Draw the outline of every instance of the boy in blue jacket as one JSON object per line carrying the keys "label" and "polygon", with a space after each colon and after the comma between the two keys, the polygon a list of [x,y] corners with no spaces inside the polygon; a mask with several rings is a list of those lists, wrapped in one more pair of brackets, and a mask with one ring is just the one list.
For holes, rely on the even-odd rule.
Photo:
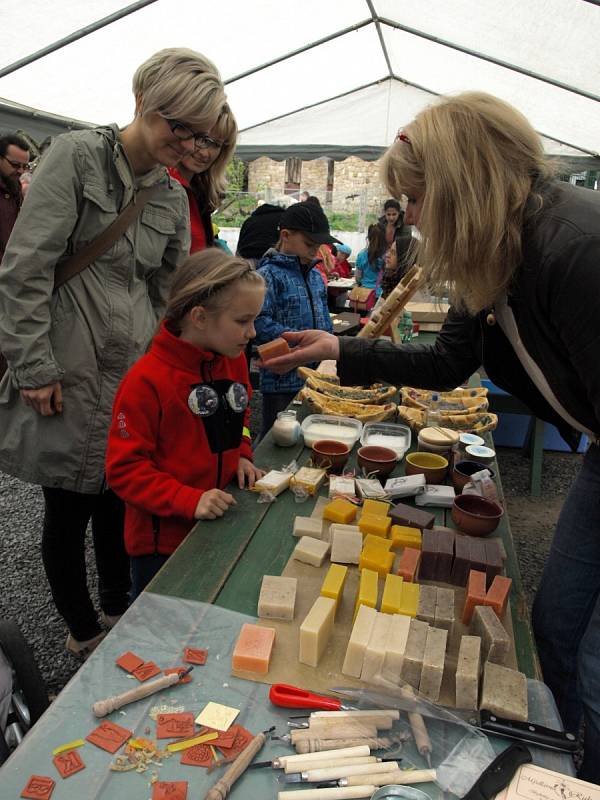
{"label": "boy in blue jacket", "polygon": [[[321,208],[309,203],[298,203],[289,207],[281,217],[279,240],[275,248],[268,250],[257,267],[266,284],[266,292],[263,307],[255,322],[256,344],[263,344],[279,337],[283,332],[316,329],[333,332],[333,328],[327,305],[327,291],[321,276],[314,266],[317,262],[315,256],[320,245],[336,243],[336,239],[331,236],[327,218]],[[260,387],[262,394],[262,418],[261,439],[268,432],[280,411],[286,408],[303,385],[302,381],[294,370],[284,375],[278,375],[266,369],[260,368]]]}

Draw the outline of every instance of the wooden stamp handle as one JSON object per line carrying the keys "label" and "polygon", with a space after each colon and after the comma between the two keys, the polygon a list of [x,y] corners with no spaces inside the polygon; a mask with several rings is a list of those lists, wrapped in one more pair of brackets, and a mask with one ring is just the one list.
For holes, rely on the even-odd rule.
{"label": "wooden stamp handle", "polygon": [[173,673],[141,685],[124,693],[98,701],[92,705],[92,709],[95,716],[100,717],[105,716],[127,704],[131,703],[155,693],[162,689],[167,688],[179,682],[181,676],[177,673]]}
{"label": "wooden stamp handle", "polygon": [[225,800],[231,790],[233,785],[244,772],[265,743],[266,737],[264,733],[259,733],[240,754],[220,779],[206,794],[204,800]]}

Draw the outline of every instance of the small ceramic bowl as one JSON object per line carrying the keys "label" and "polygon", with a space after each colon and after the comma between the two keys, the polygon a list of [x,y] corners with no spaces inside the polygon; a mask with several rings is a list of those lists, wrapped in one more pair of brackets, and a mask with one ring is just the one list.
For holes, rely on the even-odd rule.
{"label": "small ceramic bowl", "polygon": [[397,463],[397,455],[395,451],[389,448],[373,445],[367,445],[358,449],[357,454],[357,460],[359,465],[364,471],[365,475],[373,475],[378,478],[387,477],[394,469]]}
{"label": "small ceramic bowl", "polygon": [[453,449],[457,446],[459,439],[458,433],[450,429],[442,428],[427,428],[427,427],[418,432],[418,448],[420,452],[428,452],[437,453],[445,457],[449,455]]}
{"label": "small ceramic bowl", "polygon": [[481,437],[471,433],[461,433],[459,439],[459,447],[463,454],[465,452],[467,447],[472,445],[481,446],[485,445],[484,439]]}
{"label": "small ceramic bowl", "polygon": [[494,479],[495,473],[487,464],[469,460],[463,460],[455,463],[451,475],[452,484],[457,493],[461,493],[466,484],[469,483],[472,475],[482,470],[487,469],[490,473],[490,477]]}
{"label": "small ceramic bowl", "polygon": [[496,454],[494,450],[488,447],[481,445],[468,445],[465,449],[465,451],[467,458],[487,465],[495,460]]}
{"label": "small ceramic bowl", "polygon": [[500,505],[479,496],[461,494],[455,498],[451,513],[452,519],[456,526],[462,531],[472,536],[486,536],[493,532],[497,527],[504,512]]}
{"label": "small ceramic bowl", "polygon": [[330,472],[335,473],[340,473],[348,460],[350,453],[350,448],[341,442],[333,440],[318,440],[312,446],[313,453],[312,458],[313,466],[326,469]]}
{"label": "small ceramic bowl", "polygon": [[407,455],[405,461],[405,474],[409,475],[424,474],[427,484],[439,484],[443,481],[447,474],[449,465],[448,459],[436,453],[416,451]]}

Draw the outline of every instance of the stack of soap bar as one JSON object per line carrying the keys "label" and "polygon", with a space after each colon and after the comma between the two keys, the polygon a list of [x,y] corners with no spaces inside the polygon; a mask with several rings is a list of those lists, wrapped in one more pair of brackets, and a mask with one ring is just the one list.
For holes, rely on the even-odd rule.
{"label": "stack of soap bar", "polygon": [[475,570],[471,570],[468,578],[464,609],[462,619],[463,624],[468,625],[471,621],[473,611],[476,606],[484,604],[486,595],[486,574]]}
{"label": "stack of soap bar", "polygon": [[487,584],[486,562],[485,541],[481,538],[477,538],[471,537],[470,548],[471,569],[481,572],[486,573],[486,582]]}
{"label": "stack of soap bar", "polygon": [[416,575],[421,556],[421,551],[417,549],[409,547],[405,547],[400,557],[399,565],[397,570],[397,574],[402,577],[405,581],[416,582]]}
{"label": "stack of soap bar", "polygon": [[362,550],[363,542],[362,535],[358,527],[354,530],[345,530],[353,526],[348,526],[332,525],[330,529],[331,547],[330,561],[347,564],[358,564]]}
{"label": "stack of soap bar", "polygon": [[500,575],[496,575],[493,580],[490,587],[487,592],[485,599],[485,605],[490,606],[495,612],[497,616],[501,619],[506,611],[509,596],[512,584],[512,579]]}
{"label": "stack of soap bar", "polygon": [[454,557],[455,533],[451,531],[440,529],[437,536],[436,580],[447,583],[451,580],[452,565]]}
{"label": "stack of soap bar", "polygon": [[483,685],[480,704],[480,708],[491,712],[505,718],[521,721],[528,721],[528,715],[527,679],[523,673],[492,663],[487,662],[484,668]]}
{"label": "stack of soap bar", "polygon": [[326,477],[326,470],[322,469],[306,467],[301,467],[292,477],[289,486],[295,490],[302,490],[310,495],[314,495],[322,485]]}
{"label": "stack of soap bar", "polygon": [[411,621],[411,617],[399,614],[393,614],[390,626],[388,639],[382,672],[383,678],[397,685],[400,683],[404,657]]}
{"label": "stack of soap bar", "polygon": [[420,550],[422,545],[422,535],[420,529],[412,527],[397,525],[391,525],[390,536],[392,543],[392,549],[398,549],[408,547]]}
{"label": "stack of soap bar", "polygon": [[435,614],[437,598],[437,586],[421,585],[419,593],[419,602],[417,610],[416,618],[433,625],[435,621]]}
{"label": "stack of soap bar", "polygon": [[419,584],[403,581],[400,605],[398,611],[398,613],[412,617],[416,617],[418,607],[420,588]]}
{"label": "stack of soap bar", "polygon": [[503,555],[503,549],[501,545],[500,540],[496,539],[485,540],[486,568],[487,582],[489,587],[495,577],[500,575],[503,569],[504,560]]}
{"label": "stack of soap bar", "polygon": [[262,581],[258,604],[258,618],[293,620],[294,614],[297,583],[297,578],[265,575]]}
{"label": "stack of soap bar", "polygon": [[343,594],[343,590],[347,574],[348,568],[340,564],[331,564],[321,587],[320,596],[327,597],[334,599],[336,611]]}
{"label": "stack of soap bar", "polygon": [[365,653],[377,615],[375,608],[362,603],[358,609],[347,648],[344,661],[342,668],[342,673],[351,677],[360,678]]}
{"label": "stack of soap bar", "polygon": [[429,626],[427,632],[420,683],[419,692],[433,702],[438,702],[443,675],[448,634],[446,630]]}
{"label": "stack of soap bar", "polygon": [[252,491],[269,493],[274,496],[278,495],[290,486],[292,473],[275,470],[271,470],[258,480],[251,486]]}
{"label": "stack of soap bar", "polygon": [[275,629],[248,623],[243,624],[232,654],[232,669],[264,674],[268,673],[270,661],[276,633]]}
{"label": "stack of soap bar", "polygon": [[471,567],[470,552],[470,536],[456,535],[455,540],[455,555],[452,568],[450,582],[455,585],[460,586],[466,586]]}
{"label": "stack of soap bar", "polygon": [[369,682],[381,674],[383,666],[392,618],[392,614],[378,613],[377,614],[365,652],[361,674],[361,680]]}
{"label": "stack of soap bar", "polygon": [[470,627],[470,632],[482,639],[482,660],[498,664],[505,665],[510,649],[510,638],[492,608],[488,606],[478,605],[474,610]]}
{"label": "stack of soap bar", "polygon": [[357,512],[357,507],[348,500],[339,497],[334,499],[326,505],[323,511],[323,518],[335,523],[348,524],[354,520]]}
{"label": "stack of soap bar", "polygon": [[391,526],[391,519],[385,516],[370,514],[365,514],[364,511],[359,521],[359,528],[363,534],[370,534],[382,537],[387,537]]}
{"label": "stack of soap bar", "polygon": [[403,578],[392,574],[385,575],[385,581],[381,604],[381,612],[388,614],[398,614],[401,606],[401,598],[402,594]]}
{"label": "stack of soap bar", "polygon": [[387,517],[390,507],[390,503],[372,499],[365,499],[362,508],[362,515],[369,515],[380,516]]}
{"label": "stack of soap bar", "polygon": [[402,680],[417,689],[419,688],[428,629],[427,623],[412,618],[410,625],[403,659],[401,676]]}
{"label": "stack of soap bar", "polygon": [[505,556],[502,544],[499,539],[487,540],[456,534],[454,545],[454,558],[449,581],[455,585],[462,586],[466,585],[469,573],[473,569],[486,573],[486,580],[488,588],[495,576],[501,573]]}
{"label": "stack of soap bar", "polygon": [[332,598],[319,596],[315,601],[311,609],[300,626],[299,635],[299,661],[310,666],[317,667],[333,631],[336,603]]}
{"label": "stack of soap bar", "polygon": [[419,570],[419,580],[435,580],[437,569],[437,534],[430,530],[424,530],[422,537],[421,558]]}
{"label": "stack of soap bar", "polygon": [[330,474],[329,479],[329,489],[328,494],[330,498],[341,497],[346,497],[351,498],[355,496],[355,482],[353,477],[339,476]]}
{"label": "stack of soap bar", "polygon": [[455,594],[453,589],[441,587],[437,587],[436,595],[435,618],[434,623],[435,627],[444,629],[450,633],[453,629],[455,621]]}
{"label": "stack of soap bar", "polygon": [[435,520],[435,515],[425,511],[403,504],[395,504],[388,512],[393,524],[418,528],[422,531],[426,529],[432,528]]}
{"label": "stack of soap bar", "polygon": [[294,522],[293,535],[297,537],[306,536],[317,539],[324,539],[324,526],[322,520],[317,518],[296,516]]}
{"label": "stack of soap bar", "polygon": [[359,586],[356,598],[355,607],[355,618],[361,605],[366,605],[373,608],[377,608],[378,594],[378,573],[372,570],[364,568],[360,574]]}
{"label": "stack of soap bar", "polygon": [[306,536],[301,537],[292,554],[293,559],[318,567],[321,566],[330,549],[330,543]]}
{"label": "stack of soap bar", "polygon": [[461,637],[456,670],[456,708],[474,710],[478,708],[478,697],[481,654],[481,639],[476,636],[465,636]]}

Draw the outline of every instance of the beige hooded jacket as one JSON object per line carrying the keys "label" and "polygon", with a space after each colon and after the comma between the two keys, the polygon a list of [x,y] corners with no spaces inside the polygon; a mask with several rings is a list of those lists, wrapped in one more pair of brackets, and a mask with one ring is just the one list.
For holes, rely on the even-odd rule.
{"label": "beige hooded jacket", "polygon": [[[85,493],[99,493],[104,485],[104,457],[114,394],[127,369],[144,353],[163,310],[171,275],[187,256],[189,248],[189,214],[185,190],[160,166],[141,176],[134,176],[120,141],[117,126],[68,133],[57,137],[39,165],[0,266],[0,348],[8,359],[9,370],[0,383],[0,470],[30,482]],[[53,293],[55,266],[98,236],[130,201],[139,188],[156,184],[156,193],[124,235],[104,255]],[[58,381],[62,384],[64,413],[45,418],[21,402],[19,388],[38,388]]]}

